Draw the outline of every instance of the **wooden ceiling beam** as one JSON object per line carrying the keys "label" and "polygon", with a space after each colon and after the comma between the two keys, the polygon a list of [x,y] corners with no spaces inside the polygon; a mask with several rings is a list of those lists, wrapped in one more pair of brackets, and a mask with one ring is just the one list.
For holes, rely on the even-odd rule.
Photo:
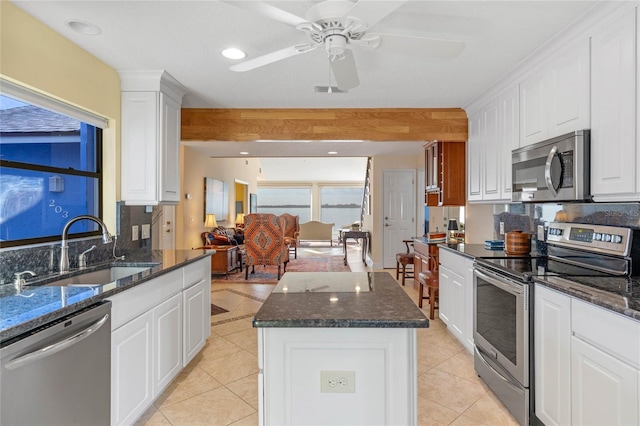
{"label": "wooden ceiling beam", "polygon": [[386,108],[378,109],[369,109],[182,109],[181,139],[192,141],[241,141],[264,140],[359,140],[382,141],[424,141],[429,140],[466,141],[468,134],[468,124],[466,112],[459,108]]}

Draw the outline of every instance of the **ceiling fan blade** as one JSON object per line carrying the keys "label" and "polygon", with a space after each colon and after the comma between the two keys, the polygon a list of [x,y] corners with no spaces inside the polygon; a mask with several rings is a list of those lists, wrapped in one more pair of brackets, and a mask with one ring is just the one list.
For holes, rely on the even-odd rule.
{"label": "ceiling fan blade", "polygon": [[226,0],[225,2],[242,9],[252,11],[270,19],[295,27],[303,23],[307,22],[307,20],[288,12],[271,5],[263,1],[237,1]]}
{"label": "ceiling fan blade", "polygon": [[305,44],[307,45],[298,45],[289,47],[266,54],[231,66],[230,70],[237,72],[244,72],[285,59],[314,50],[318,45]]}
{"label": "ceiling fan blade", "polygon": [[367,33],[367,36],[380,36],[382,40],[381,44],[386,49],[390,48],[402,52],[408,51],[414,54],[422,54],[430,57],[446,59],[451,59],[455,58],[461,54],[465,47],[465,43],[460,41],[446,40],[418,36],[395,34],[373,33]]}
{"label": "ceiling fan blade", "polygon": [[356,17],[365,22],[366,28],[370,28],[403,5],[408,0],[381,1],[377,0],[359,0],[345,16],[349,16]]}
{"label": "ceiling fan blade", "polygon": [[360,83],[355,61],[352,52],[349,50],[345,50],[343,58],[330,60],[331,66],[338,88],[342,90],[348,90],[357,87]]}

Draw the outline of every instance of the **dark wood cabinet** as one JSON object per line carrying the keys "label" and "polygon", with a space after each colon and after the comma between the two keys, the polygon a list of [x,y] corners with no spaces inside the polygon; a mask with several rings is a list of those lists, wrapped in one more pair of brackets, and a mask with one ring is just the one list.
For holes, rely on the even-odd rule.
{"label": "dark wood cabinet", "polygon": [[424,145],[425,153],[425,205],[430,206],[465,206],[466,186],[466,142],[431,141]]}

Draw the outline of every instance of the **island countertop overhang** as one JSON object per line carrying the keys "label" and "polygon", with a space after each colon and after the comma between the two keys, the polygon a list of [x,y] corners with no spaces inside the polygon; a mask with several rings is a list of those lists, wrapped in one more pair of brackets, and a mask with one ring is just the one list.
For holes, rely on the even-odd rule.
{"label": "island countertop overhang", "polygon": [[[253,321],[253,327],[276,327],[289,328],[293,327],[330,328],[428,328],[429,320],[388,272],[322,272],[318,273],[290,272],[285,275],[256,314]],[[353,289],[346,288],[353,283]]]}

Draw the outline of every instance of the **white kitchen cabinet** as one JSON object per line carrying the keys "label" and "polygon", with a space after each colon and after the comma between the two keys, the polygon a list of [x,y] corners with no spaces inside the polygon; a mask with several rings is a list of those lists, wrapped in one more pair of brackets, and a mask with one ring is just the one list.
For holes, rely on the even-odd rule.
{"label": "white kitchen cabinet", "polygon": [[453,295],[453,272],[450,270],[441,263],[438,271],[439,275],[439,305],[438,314],[440,319],[448,326],[452,323],[452,313],[453,305],[452,307]]}
{"label": "white kitchen cabinet", "polygon": [[595,201],[629,201],[640,200],[640,174],[636,171],[640,160],[640,149],[638,145],[638,106],[636,96],[636,79],[638,75],[638,65],[636,8],[629,11],[591,36],[592,61],[591,104],[592,111],[591,140],[591,191]]}
{"label": "white kitchen cabinet", "polygon": [[576,44],[570,45],[562,49],[547,59],[541,64],[539,69],[520,83],[520,146],[528,145],[573,131],[588,128],[590,123],[589,110],[589,44],[586,38]]}
{"label": "white kitchen cabinet", "polygon": [[572,380],[572,424],[580,425],[589,424],[634,425],[639,424],[638,411],[639,404],[638,397],[638,371],[624,363],[580,339],[572,336],[571,340],[572,350],[572,366],[571,370]]}
{"label": "white kitchen cabinet", "polygon": [[183,366],[185,367],[197,354],[204,347],[207,338],[211,335],[211,308],[210,262],[207,258],[207,261],[201,261],[190,264],[183,268],[184,275],[183,298]]}
{"label": "white kitchen cabinet", "polygon": [[589,57],[589,43],[586,37],[581,41],[567,46],[554,54],[544,61],[537,70],[520,83],[520,146],[525,146],[573,131],[588,128],[590,123],[589,110],[589,72],[590,68]]}
{"label": "white kitchen cabinet", "polygon": [[570,297],[542,286],[535,285],[534,316],[535,387],[535,409],[537,417],[547,426],[571,424],[571,341],[571,301]]}
{"label": "white kitchen cabinet", "polygon": [[184,322],[183,366],[186,366],[197,354],[204,346],[210,333],[210,311],[210,302],[207,301],[207,294],[210,294],[210,287],[204,279],[197,284],[187,289],[183,292]]}
{"label": "white kitchen cabinet", "polygon": [[519,91],[520,107],[520,146],[526,146],[541,141],[548,138],[547,124],[546,103],[547,81],[545,69],[541,69],[521,82]]}
{"label": "white kitchen cabinet", "polygon": [[469,137],[467,153],[467,172],[468,178],[467,187],[468,191],[467,196],[468,201],[482,201],[482,174],[484,157],[482,152],[483,144],[483,114],[481,110],[469,116],[469,126],[468,131]]}
{"label": "white kitchen cabinet", "polygon": [[549,137],[553,137],[579,130],[589,128],[590,123],[589,94],[590,65],[589,44],[587,39],[578,44],[561,50],[551,58],[547,69],[548,87],[548,102],[546,106],[548,115],[547,124]]}
{"label": "white kitchen cabinet", "polygon": [[500,174],[500,199],[506,201],[510,201],[512,196],[512,151],[519,148],[519,94],[518,87],[514,86],[502,91],[499,98],[500,102],[499,139],[500,143],[499,152],[500,158],[499,162]]}
{"label": "white kitchen cabinet", "polygon": [[111,345],[111,423],[115,425],[126,425],[133,424],[138,417],[150,406],[153,400],[153,389],[152,384],[153,364],[151,354],[153,350],[152,345],[153,312],[147,312],[112,332]]}
{"label": "white kitchen cabinet", "polygon": [[121,198],[127,205],[143,205],[176,204],[180,201],[180,145],[181,104],[185,89],[172,77],[164,71],[120,71],[122,84],[121,105],[122,124],[121,133]]}
{"label": "white kitchen cabinet", "polygon": [[500,108],[499,99],[495,99],[486,106],[483,110],[483,125],[482,151],[484,156],[483,167],[483,200],[497,200],[501,197],[500,188],[500,172],[502,168],[500,150],[499,130]]}
{"label": "white kitchen cabinet", "polygon": [[640,424],[640,322],[619,314],[558,292],[536,283],[534,307],[535,393],[535,414],[546,425],[562,424]]}
{"label": "white kitchen cabinet", "polygon": [[177,375],[183,369],[182,354],[182,344],[183,340],[182,331],[182,294],[177,294],[153,309],[154,356],[153,395],[158,396],[165,388]]}
{"label": "white kitchen cabinet", "polygon": [[511,151],[519,147],[518,122],[518,90],[516,86],[504,90],[471,115],[469,121],[469,144],[467,163],[468,173],[468,192],[467,197],[470,202],[481,202],[511,201]]}
{"label": "white kitchen cabinet", "polygon": [[446,324],[448,329],[465,347],[471,354],[473,350],[473,260],[445,249],[440,249],[439,288],[439,317]]}
{"label": "white kitchen cabinet", "polygon": [[112,304],[111,412],[112,424],[132,424],[153,402],[186,365],[182,358],[186,347],[190,348],[188,354],[192,359],[203,346],[210,333],[210,281],[209,277],[210,257],[206,257],[181,268],[174,270],[110,297]]}

